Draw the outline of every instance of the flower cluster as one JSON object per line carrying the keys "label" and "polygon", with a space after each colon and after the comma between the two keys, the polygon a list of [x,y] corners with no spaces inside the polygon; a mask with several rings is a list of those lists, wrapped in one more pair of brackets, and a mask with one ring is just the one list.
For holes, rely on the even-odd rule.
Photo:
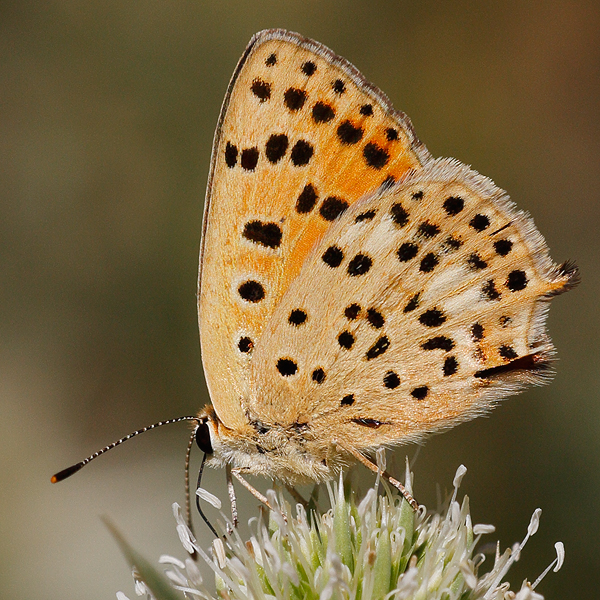
{"label": "flower cluster", "polygon": [[[215,573],[217,595],[205,584],[194,561],[163,556],[160,561],[168,566],[166,573],[174,588],[190,598],[241,600],[355,600],[543,600],[534,588],[552,567],[556,572],[562,564],[564,552],[561,542],[556,544],[557,558],[532,585],[526,580],[516,593],[504,579],[511,565],[518,559],[527,541],[537,530],[541,511],[535,510],[524,541],[500,553],[498,546],[490,570],[483,569],[485,556],[476,552],[481,535],[493,533],[492,525],[472,525],[467,497],[457,501],[459,484],[467,469],[461,465],[454,480],[454,492],[443,514],[428,514],[423,506],[416,514],[402,497],[380,481],[358,502],[352,490],[345,490],[342,482],[328,486],[331,508],[321,515],[298,504],[294,514],[282,493],[269,491],[267,495],[273,509],[267,519],[260,516],[250,521],[252,536],[244,542],[237,530],[229,530],[222,539],[215,539],[208,554],[199,546],[186,524],[178,505],[174,505],[178,533],[186,550],[198,553]],[[163,599],[141,581],[149,581],[143,572],[136,576],[138,594]],[[407,488],[411,486],[410,474],[407,468]],[[212,496],[203,490],[202,497],[209,500]],[[119,592],[120,600],[127,598]]]}

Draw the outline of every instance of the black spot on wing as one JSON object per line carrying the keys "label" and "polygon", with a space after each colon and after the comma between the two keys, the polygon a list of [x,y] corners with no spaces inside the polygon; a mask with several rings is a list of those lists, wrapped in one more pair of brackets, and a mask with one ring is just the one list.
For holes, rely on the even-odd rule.
{"label": "black spot on wing", "polygon": [[316,368],[312,373],[311,377],[314,382],[318,384],[322,384],[324,382],[325,378],[325,371],[321,368]]}
{"label": "black spot on wing", "polygon": [[238,348],[240,352],[245,353],[250,353],[254,347],[254,343],[252,339],[246,336],[242,336],[238,342]]}
{"label": "black spot on wing", "polygon": [[463,244],[462,240],[458,239],[453,236],[449,236],[442,244],[442,248],[449,253],[453,252],[459,249]]}
{"label": "black spot on wing", "polygon": [[509,254],[513,246],[512,240],[505,239],[501,239],[495,241],[493,245],[495,250],[497,254],[501,256],[505,256]]}
{"label": "black spot on wing", "polygon": [[314,122],[318,124],[322,123],[326,123],[332,120],[335,116],[335,110],[331,105],[324,102],[318,102],[313,106],[312,113],[312,117]]}
{"label": "black spot on wing", "polygon": [[346,91],[346,86],[344,82],[340,79],[336,79],[332,84],[332,88],[333,90],[336,94],[341,95]]}
{"label": "black spot on wing", "polygon": [[372,259],[368,256],[364,254],[359,253],[351,259],[348,265],[347,270],[348,275],[353,276],[357,276],[365,274],[369,271],[372,265]]}
{"label": "black spot on wing", "polygon": [[355,340],[354,335],[348,331],[343,331],[338,337],[338,343],[340,347],[346,350],[350,350],[354,344]]}
{"label": "black spot on wing", "polygon": [[358,143],[361,139],[363,137],[364,131],[360,126],[356,126],[352,124],[349,120],[345,120],[338,126],[337,130],[337,134],[339,141],[343,144],[348,145],[352,145]]}
{"label": "black spot on wing", "polygon": [[282,238],[282,230],[278,224],[270,222],[264,222],[257,220],[246,223],[242,234],[245,239],[252,242],[272,249],[276,249],[280,246]]}
{"label": "black spot on wing", "polygon": [[241,154],[241,158],[240,163],[243,169],[249,171],[254,171],[257,165],[259,157],[259,150],[255,147],[251,147],[253,148],[244,149]]}
{"label": "black spot on wing", "polygon": [[518,357],[517,353],[512,346],[508,345],[502,345],[499,349],[499,353],[502,358],[507,361],[512,361]]}
{"label": "black spot on wing", "polygon": [[515,372],[522,372],[540,373],[549,369],[550,365],[547,359],[539,354],[530,354],[513,360],[506,364],[478,371],[474,373],[474,377],[480,379],[490,379],[507,374]]}
{"label": "black spot on wing", "polygon": [[305,323],[307,319],[307,314],[304,310],[300,309],[295,309],[291,311],[291,312],[288,318],[288,322],[292,325],[297,326],[301,325]]}
{"label": "black spot on wing", "polygon": [[340,198],[332,196],[324,200],[319,210],[321,217],[328,221],[332,221],[339,217],[348,207],[348,202]]}
{"label": "black spot on wing", "polygon": [[405,210],[401,203],[396,203],[390,208],[390,213],[393,223],[399,227],[404,227],[408,222],[409,213]]}
{"label": "black spot on wing", "polygon": [[263,286],[259,282],[251,280],[248,280],[240,285],[238,288],[238,293],[242,299],[248,302],[255,303],[259,302],[264,299],[265,295],[265,291]]}
{"label": "black spot on wing", "polygon": [[384,425],[389,425],[389,422],[385,422],[379,421],[375,419],[365,418],[355,418],[351,421],[359,425],[365,426],[371,428],[376,429]]}
{"label": "black spot on wing", "polygon": [[280,358],[277,362],[276,367],[280,374],[285,377],[291,376],[297,373],[298,369],[297,364],[293,360],[286,358]]}
{"label": "black spot on wing", "polygon": [[506,283],[506,287],[508,287],[511,292],[521,291],[527,286],[528,280],[525,272],[521,270],[514,270],[509,273]]}
{"label": "black spot on wing", "polygon": [[451,196],[446,199],[443,204],[443,207],[448,216],[454,216],[458,214],[463,210],[464,206],[464,201],[461,197],[455,196]]}
{"label": "black spot on wing", "polygon": [[441,349],[445,351],[448,351],[453,349],[455,345],[454,341],[450,338],[445,336],[436,336],[429,339],[421,344],[421,348],[425,350],[432,350]]}
{"label": "black spot on wing", "polygon": [[316,64],[312,61],[308,61],[304,62],[301,68],[302,72],[307,76],[311,76],[316,72],[317,68]]}
{"label": "black spot on wing", "polygon": [[420,386],[415,388],[411,391],[411,395],[416,399],[419,400],[423,400],[428,394],[429,390],[428,386],[423,385],[425,386]]}
{"label": "black spot on wing", "polygon": [[482,270],[488,267],[487,262],[482,259],[477,253],[473,253],[468,257],[467,262],[468,266],[473,270]]}
{"label": "black spot on wing", "polygon": [[355,403],[355,399],[354,394],[348,394],[342,398],[341,403],[342,406],[350,406]]}
{"label": "black spot on wing", "polygon": [[366,353],[366,359],[371,360],[380,356],[386,352],[390,345],[389,337],[383,335],[372,345]]}
{"label": "black spot on wing", "polygon": [[299,110],[303,107],[307,97],[306,91],[300,89],[294,88],[290,88],[285,91],[284,96],[284,104],[289,110],[294,112]]}
{"label": "black spot on wing", "polygon": [[385,320],[383,316],[380,312],[373,308],[369,308],[367,311],[367,320],[370,325],[376,329],[380,329],[385,324]]}
{"label": "black spot on wing", "polygon": [[310,143],[305,140],[298,140],[291,150],[291,160],[293,165],[297,167],[307,165],[312,157],[314,152],[314,148]]}
{"label": "black spot on wing", "polygon": [[361,308],[359,304],[353,303],[346,308],[344,312],[345,317],[350,320],[355,320],[358,316],[360,314]]}
{"label": "black spot on wing", "polygon": [[251,88],[252,93],[262,102],[269,100],[271,95],[271,85],[264,81],[259,79],[255,79],[252,83]]}
{"label": "black spot on wing", "polygon": [[439,262],[438,258],[435,254],[430,252],[431,253],[426,254],[421,261],[419,269],[422,272],[427,273],[432,272]]}
{"label": "black spot on wing", "polygon": [[443,367],[443,373],[444,377],[450,376],[456,373],[458,369],[458,361],[455,356],[450,356],[445,359]]}
{"label": "black spot on wing", "polygon": [[317,201],[318,197],[315,189],[312,184],[305,185],[296,202],[296,211],[300,214],[306,214],[312,211]]}
{"label": "black spot on wing", "polygon": [[344,257],[343,251],[339,247],[335,246],[329,246],[326,250],[322,256],[323,262],[332,268],[336,268],[340,265]]}
{"label": "black spot on wing", "polygon": [[412,297],[406,305],[403,310],[404,313],[412,312],[413,311],[419,306],[420,297],[420,293],[417,293]]}
{"label": "black spot on wing", "polygon": [[484,329],[482,325],[478,323],[476,323],[472,325],[471,330],[471,334],[474,340],[478,341],[482,339],[484,335]]}
{"label": "black spot on wing", "polygon": [[233,168],[237,162],[238,152],[238,148],[234,145],[227,141],[225,152],[225,160],[226,164],[229,168]]}
{"label": "black spot on wing", "polygon": [[375,216],[377,211],[373,210],[369,210],[356,216],[355,221],[357,223],[365,221],[372,220]]}
{"label": "black spot on wing", "polygon": [[400,379],[398,375],[393,371],[388,371],[385,375],[383,379],[384,386],[389,389],[393,389],[397,388],[400,384]]}
{"label": "black spot on wing", "polygon": [[430,309],[421,314],[419,318],[419,322],[423,325],[431,328],[440,326],[448,319],[441,310],[435,309]]}
{"label": "black spot on wing", "polygon": [[265,154],[268,160],[273,164],[274,164],[281,160],[286,153],[289,143],[287,135],[283,134],[274,134],[269,137],[265,149]]}
{"label": "black spot on wing", "polygon": [[484,285],[482,289],[483,298],[490,301],[495,301],[500,299],[501,295],[498,291],[495,284],[494,280],[489,279]]}
{"label": "black spot on wing", "polygon": [[367,165],[375,169],[381,169],[389,162],[390,156],[388,151],[372,142],[368,142],[363,149],[363,156]]}
{"label": "black spot on wing", "polygon": [[396,129],[392,128],[388,128],[385,130],[385,134],[388,141],[394,141],[398,140],[398,132]]}
{"label": "black spot on wing", "polygon": [[401,245],[397,251],[397,255],[398,259],[402,262],[406,262],[414,258],[417,254],[419,249],[417,245],[410,242],[406,242]]}
{"label": "black spot on wing", "polygon": [[420,224],[418,228],[418,235],[426,239],[430,239],[436,236],[440,231],[440,227],[427,221]]}
{"label": "black spot on wing", "polygon": [[490,219],[485,215],[480,214],[476,214],[470,221],[469,225],[478,232],[481,232],[488,228],[490,224]]}

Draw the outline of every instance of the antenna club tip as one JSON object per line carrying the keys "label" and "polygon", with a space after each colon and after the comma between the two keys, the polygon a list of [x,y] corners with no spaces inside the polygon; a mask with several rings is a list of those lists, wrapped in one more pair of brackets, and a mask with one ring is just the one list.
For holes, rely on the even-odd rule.
{"label": "antenna club tip", "polygon": [[84,463],[78,463],[61,471],[55,474],[51,478],[51,483],[57,483],[69,477],[81,469],[84,465]]}

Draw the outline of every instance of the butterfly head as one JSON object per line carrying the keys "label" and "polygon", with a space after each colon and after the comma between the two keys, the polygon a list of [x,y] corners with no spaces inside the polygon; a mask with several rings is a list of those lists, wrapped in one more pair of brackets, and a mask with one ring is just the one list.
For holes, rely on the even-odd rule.
{"label": "butterfly head", "polygon": [[324,481],[330,479],[340,465],[339,456],[332,457],[333,448],[329,448],[311,434],[310,427],[304,423],[296,423],[289,425],[265,423],[246,414],[245,427],[229,427],[222,422],[212,406],[208,404],[199,414],[195,437],[198,447],[207,454],[207,466],[219,468],[229,464],[232,468],[244,473],[273,477],[292,484],[310,481]]}
{"label": "butterfly head", "polygon": [[209,416],[204,416],[198,420],[198,423],[195,432],[195,440],[197,445],[205,454],[209,455],[213,454],[213,450],[210,431],[209,420]]}

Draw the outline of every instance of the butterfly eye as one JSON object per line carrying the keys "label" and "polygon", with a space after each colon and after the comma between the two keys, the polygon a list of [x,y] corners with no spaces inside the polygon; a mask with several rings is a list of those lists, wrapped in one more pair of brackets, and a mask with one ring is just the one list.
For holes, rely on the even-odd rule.
{"label": "butterfly eye", "polygon": [[213,452],[210,435],[209,428],[206,422],[201,422],[196,429],[195,435],[195,439],[198,446],[202,451],[208,454],[212,454]]}

